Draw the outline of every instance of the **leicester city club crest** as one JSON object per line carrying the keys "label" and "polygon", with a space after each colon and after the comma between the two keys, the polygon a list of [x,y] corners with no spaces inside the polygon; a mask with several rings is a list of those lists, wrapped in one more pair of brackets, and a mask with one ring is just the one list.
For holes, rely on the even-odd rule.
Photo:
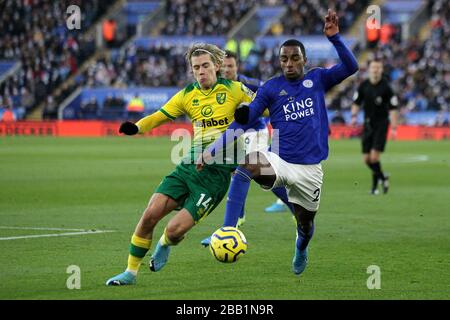
{"label": "leicester city club crest", "polygon": [[225,103],[226,99],[226,93],[217,93],[216,96],[216,101],[221,105]]}

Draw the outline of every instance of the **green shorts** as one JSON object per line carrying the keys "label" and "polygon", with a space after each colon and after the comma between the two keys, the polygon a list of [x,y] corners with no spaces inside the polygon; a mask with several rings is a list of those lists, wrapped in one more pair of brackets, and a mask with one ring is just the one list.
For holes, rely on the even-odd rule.
{"label": "green shorts", "polygon": [[226,194],[231,180],[231,171],[228,169],[220,168],[213,166],[205,166],[201,172],[197,171],[195,164],[186,164],[182,163],[177,166],[173,172],[166,176],[157,188],[155,192],[169,196],[179,203],[179,209],[185,208],[192,216],[196,224],[197,223],[211,213],[218,205],[222,200]]}

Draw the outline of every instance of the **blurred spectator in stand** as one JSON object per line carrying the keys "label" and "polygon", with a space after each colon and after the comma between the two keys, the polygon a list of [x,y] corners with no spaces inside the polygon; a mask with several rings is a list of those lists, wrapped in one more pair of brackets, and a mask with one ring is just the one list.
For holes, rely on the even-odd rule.
{"label": "blurred spectator in stand", "polygon": [[43,112],[42,116],[43,120],[53,120],[57,119],[58,115],[58,109],[53,97],[52,96],[48,96]]}
{"label": "blurred spectator in stand", "polygon": [[379,39],[381,44],[384,45],[388,44],[391,40],[392,37],[395,33],[395,27],[391,24],[387,23],[382,25],[380,31],[379,35]]}
{"label": "blurred spectator in stand", "polygon": [[[376,23],[376,21],[372,21],[372,23],[367,23],[366,26],[366,33],[367,47],[372,49],[376,47],[380,39],[380,29],[375,27]],[[372,19],[375,20],[375,18]]]}
{"label": "blurred spectator in stand", "polygon": [[225,50],[227,50],[239,54],[240,48],[239,49],[239,44],[237,40],[233,38],[229,38],[231,39],[228,39],[225,46]]}
{"label": "blurred spectator in stand", "polygon": [[[249,38],[246,38],[242,40],[239,45],[239,52],[240,60],[242,61],[246,61],[255,44],[253,40]],[[234,52],[238,52],[236,51],[231,51]]]}
{"label": "blurred spectator in stand", "polygon": [[116,40],[116,36],[117,24],[115,20],[111,18],[104,21],[102,26],[103,32],[103,38],[108,48],[111,48],[115,46]]}
{"label": "blurred spectator in stand", "polygon": [[121,97],[117,95],[112,97],[108,94],[107,100],[106,98],[103,105],[103,109],[102,118],[105,120],[123,120],[125,109],[125,102]]}
{"label": "blurred spectator in stand", "polygon": [[335,125],[345,125],[346,123],[345,119],[341,111],[342,110],[337,110],[333,116],[331,120],[331,123]]}
{"label": "blurred spectator in stand", "polygon": [[438,127],[449,127],[449,116],[448,111],[446,111],[442,110],[437,113],[435,123],[434,125]]}
{"label": "blurred spectator in stand", "polygon": [[89,120],[93,120],[98,118],[98,114],[99,106],[96,97],[93,96],[87,104],[83,104],[81,107],[81,115],[82,119]]}
{"label": "blurred spectator in stand", "polygon": [[270,33],[271,34],[275,36],[278,36],[282,34],[283,34],[284,28],[283,30],[283,26],[280,22],[276,22],[271,26]]}
{"label": "blurred spectator in stand", "polygon": [[0,120],[4,122],[11,122],[16,121],[16,117],[15,117],[14,113],[9,105],[6,105],[3,112],[2,116]]}
{"label": "blurred spectator in stand", "polygon": [[112,94],[108,94],[103,103],[103,109],[108,109],[112,106],[113,102],[113,98]]}
{"label": "blurred spectator in stand", "polygon": [[140,98],[138,94],[136,94],[133,99],[131,99],[127,106],[127,116],[128,120],[135,121],[139,120],[143,117],[145,108],[144,101]]}
{"label": "blurred spectator in stand", "polygon": [[21,90],[21,105],[24,107],[26,112],[29,112],[32,108],[34,104],[34,97],[26,87],[23,87]]}

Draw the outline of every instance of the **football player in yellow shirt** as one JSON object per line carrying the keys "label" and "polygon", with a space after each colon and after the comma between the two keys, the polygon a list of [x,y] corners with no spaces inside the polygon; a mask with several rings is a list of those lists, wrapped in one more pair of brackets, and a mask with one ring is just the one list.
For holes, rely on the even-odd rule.
{"label": "football player in yellow shirt", "polygon": [[154,229],[158,222],[175,209],[181,209],[168,223],[151,256],[149,266],[152,271],[159,271],[167,262],[171,246],[177,245],[194,225],[214,210],[226,194],[231,178],[231,172],[237,167],[234,162],[222,164],[211,164],[200,171],[196,170],[195,160],[202,150],[224,132],[234,120],[235,109],[242,103],[251,102],[253,93],[249,89],[239,82],[224,79],[219,77],[225,53],[215,45],[207,44],[193,44],[186,53],[186,59],[190,66],[196,81],[177,93],[158,111],[140,120],[136,123],[128,122],[122,123],[119,132],[129,135],[144,133],[164,123],[186,114],[193,122],[194,138],[190,156],[177,165],[174,171],[165,177],[152,196],[132,236],[126,271],[108,280],[106,285],[131,285],[136,283],[136,278],[141,262],[151,247]]}

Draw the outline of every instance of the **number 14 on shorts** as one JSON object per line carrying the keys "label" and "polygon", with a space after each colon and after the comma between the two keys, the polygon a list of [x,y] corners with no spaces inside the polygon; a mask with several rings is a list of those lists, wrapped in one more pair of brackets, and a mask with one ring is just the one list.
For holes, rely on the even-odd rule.
{"label": "number 14 on shorts", "polygon": [[197,203],[196,204],[197,207],[203,206],[205,211],[208,209],[210,202],[213,199],[210,197],[205,200],[206,194],[202,193]]}

